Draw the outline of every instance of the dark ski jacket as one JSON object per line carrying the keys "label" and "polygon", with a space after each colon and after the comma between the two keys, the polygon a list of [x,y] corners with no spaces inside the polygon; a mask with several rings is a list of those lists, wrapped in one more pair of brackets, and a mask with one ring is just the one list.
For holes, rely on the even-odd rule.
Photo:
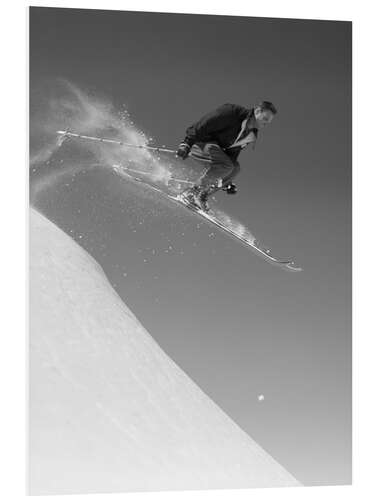
{"label": "dark ski jacket", "polygon": [[[258,128],[248,128],[252,121],[251,119],[254,115],[254,110],[243,107],[239,105],[226,103],[215,110],[205,115],[198,121],[187,129],[184,142],[191,146],[196,143],[201,142],[205,143],[210,142],[217,143],[233,161],[236,161],[239,154],[242,148],[238,147],[228,148],[239,138],[239,134],[246,135],[252,132],[257,136]],[[244,120],[248,120],[245,129],[240,133],[245,124]]]}

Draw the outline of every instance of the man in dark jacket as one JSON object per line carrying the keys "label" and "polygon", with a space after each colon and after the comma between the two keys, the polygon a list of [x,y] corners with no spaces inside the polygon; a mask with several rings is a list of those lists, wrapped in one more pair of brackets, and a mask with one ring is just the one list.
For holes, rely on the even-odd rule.
{"label": "man in dark jacket", "polygon": [[263,101],[251,110],[236,104],[225,104],[204,116],[197,122],[187,129],[185,138],[178,148],[177,156],[183,159],[190,157],[206,167],[197,184],[182,193],[181,197],[184,201],[205,211],[209,210],[207,201],[209,196],[220,189],[232,194],[236,193],[236,187],[232,182],[233,178],[238,174],[240,167],[237,159],[241,150],[250,144],[254,147],[258,134],[258,130],[271,122],[278,111],[270,101]]}

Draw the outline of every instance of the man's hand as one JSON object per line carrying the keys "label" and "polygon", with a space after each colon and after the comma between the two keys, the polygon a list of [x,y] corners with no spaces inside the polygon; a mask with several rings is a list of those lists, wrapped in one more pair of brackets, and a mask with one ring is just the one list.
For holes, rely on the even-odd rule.
{"label": "man's hand", "polygon": [[176,156],[184,160],[187,158],[190,152],[191,148],[187,143],[183,142],[179,145],[179,147],[177,151]]}

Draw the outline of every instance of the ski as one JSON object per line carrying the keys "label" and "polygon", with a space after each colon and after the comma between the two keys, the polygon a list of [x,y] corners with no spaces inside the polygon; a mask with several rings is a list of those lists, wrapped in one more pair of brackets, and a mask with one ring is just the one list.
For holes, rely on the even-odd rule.
{"label": "ski", "polygon": [[292,259],[288,259],[278,258],[274,256],[269,248],[263,246],[260,241],[252,236],[249,237],[243,236],[220,221],[220,219],[213,214],[208,213],[197,208],[193,205],[188,204],[179,198],[179,196],[175,197],[170,195],[166,196],[184,206],[221,230],[228,234],[248,247],[254,250],[266,260],[281,267],[283,267],[291,271],[300,271],[303,269],[296,266]]}
{"label": "ski", "polygon": [[[126,167],[122,165],[115,164],[111,166],[115,172],[120,174],[125,171],[127,172],[131,172],[133,174],[149,175],[151,173],[140,170],[138,170],[128,167]],[[168,185],[173,182],[177,184],[184,184],[187,186],[193,186],[194,182],[183,179],[181,179],[174,177],[169,177],[167,180]],[[149,182],[145,181],[144,181],[146,185]],[[131,178],[135,179],[132,175]],[[141,181],[141,179],[138,180]]]}
{"label": "ski", "polygon": [[148,188],[156,192],[165,198],[187,209],[201,218],[216,228],[219,229],[252,250],[257,254],[270,263],[275,265],[285,270],[297,272],[303,269],[297,266],[292,259],[279,258],[273,255],[270,249],[262,245],[244,226],[240,225],[241,231],[237,231],[226,224],[211,210],[211,212],[205,212],[191,204],[185,202],[177,195],[172,195],[165,192],[160,188],[138,177],[133,176],[125,171],[121,171],[121,175],[125,176],[132,181],[139,183]]}

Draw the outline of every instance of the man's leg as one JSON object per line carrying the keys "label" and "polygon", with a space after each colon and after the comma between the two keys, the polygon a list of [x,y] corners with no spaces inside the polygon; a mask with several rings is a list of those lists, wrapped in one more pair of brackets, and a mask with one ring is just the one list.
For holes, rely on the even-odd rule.
{"label": "man's leg", "polygon": [[225,152],[216,144],[205,144],[195,157],[194,152],[191,156],[198,161],[202,161],[203,158],[209,160],[206,170],[202,177],[200,179],[199,184],[203,190],[207,191],[209,195],[230,184],[234,177],[239,173],[240,167],[238,162],[233,162]]}
{"label": "man's leg", "polygon": [[234,163],[234,167],[230,175],[225,178],[224,178],[222,187],[224,188],[232,183],[233,179],[239,174],[240,170],[240,165],[236,160]]}
{"label": "man's leg", "polygon": [[229,184],[234,177],[238,174],[240,167],[238,162],[233,162],[217,144],[211,143],[198,143],[193,146],[191,152],[191,157],[201,165],[205,169],[203,174],[195,186],[182,193],[183,200],[198,206],[203,210],[208,211],[209,209],[207,201],[209,196]]}

